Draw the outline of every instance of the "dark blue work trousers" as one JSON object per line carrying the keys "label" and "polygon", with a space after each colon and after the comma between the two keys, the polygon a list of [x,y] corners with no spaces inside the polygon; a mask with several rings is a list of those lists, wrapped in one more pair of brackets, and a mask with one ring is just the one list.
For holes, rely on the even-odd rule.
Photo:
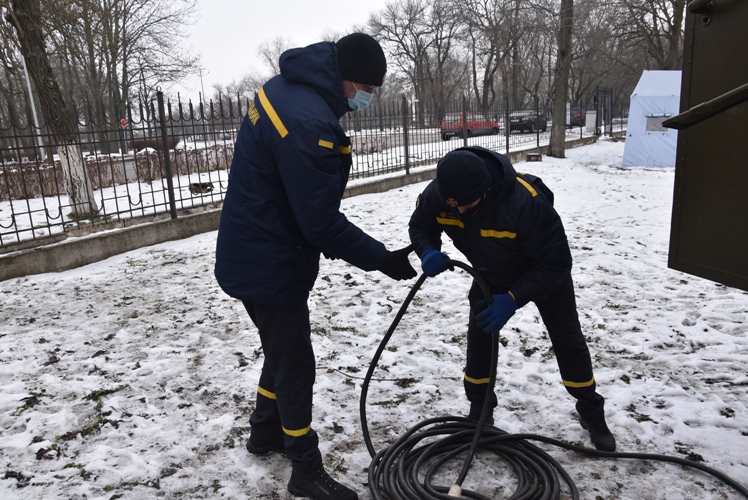
{"label": "dark blue work trousers", "polygon": [[[591,423],[604,421],[604,398],[596,392],[596,384],[594,379],[590,354],[578,317],[572,277],[569,273],[545,299],[535,302],[549,335],[559,368],[562,381],[567,391],[577,400],[576,408],[581,417]],[[492,337],[475,326],[475,316],[481,311],[475,303],[485,298],[479,286],[474,282],[469,293],[470,310],[468,330],[468,341],[464,384],[467,397],[476,406],[483,406],[491,367]],[[497,406],[496,394],[492,394],[492,405]],[[492,290],[491,293],[506,293],[506,290]]]}
{"label": "dark blue work trousers", "polygon": [[322,465],[317,433],[311,428],[312,418],[313,388],[315,380],[315,356],[312,347],[308,305],[291,308],[268,307],[244,301],[244,305],[251,319],[258,329],[264,355],[264,361],[260,377],[255,410],[250,416],[253,438],[256,433],[267,441],[283,438],[286,456],[293,461],[295,469],[313,471]]}

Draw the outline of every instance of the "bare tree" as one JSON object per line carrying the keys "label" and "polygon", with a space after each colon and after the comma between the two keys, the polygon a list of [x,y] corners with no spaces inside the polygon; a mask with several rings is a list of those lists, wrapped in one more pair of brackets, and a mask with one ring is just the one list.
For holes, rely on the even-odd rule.
{"label": "bare tree", "polygon": [[424,124],[427,109],[433,109],[432,117],[439,120],[444,112],[444,107],[449,100],[454,98],[459,86],[464,84],[466,69],[465,63],[459,61],[455,43],[462,25],[454,3],[446,0],[438,0],[432,4],[424,0],[406,0],[404,3],[389,3],[381,13],[373,14],[369,20],[369,27],[373,34],[382,42],[396,70],[400,70],[407,78],[412,88],[414,99],[418,103],[416,114],[419,124]]}
{"label": "bare tree", "polygon": [[565,117],[569,74],[571,65],[571,46],[573,23],[573,0],[561,0],[560,13],[559,12],[560,28],[558,34],[558,45],[556,62],[554,72],[553,114],[550,140],[547,153],[550,157],[565,158]]}
{"label": "bare tree", "polygon": [[446,110],[445,106],[465,83],[464,81],[467,74],[467,64],[460,61],[459,52],[459,43],[465,30],[465,24],[461,12],[461,7],[448,0],[437,0],[432,5],[430,13],[430,24],[435,26],[431,48],[426,51],[427,62],[425,70],[429,92],[429,98],[426,102],[431,101],[434,117],[439,123]]}
{"label": "bare tree", "polygon": [[596,0],[582,0],[576,2],[574,8],[574,27],[572,37],[572,60],[569,77],[568,88],[568,96],[572,103],[583,104],[585,97],[589,97],[596,83],[610,75],[616,65],[612,63],[609,53],[610,47],[616,44],[616,40],[612,35],[610,16],[606,13],[607,4],[601,3]]}
{"label": "bare tree", "polygon": [[675,2],[655,0],[619,0],[612,2],[599,2],[595,0],[578,0],[575,4],[575,23],[573,33],[573,58],[570,76],[569,98],[583,106],[591,104],[596,87],[600,85],[613,88],[616,100],[627,100],[645,69],[678,69],[681,64],[683,11],[685,4],[678,6]]}
{"label": "bare tree", "polygon": [[156,87],[177,81],[196,73],[198,69],[197,57],[186,51],[182,42],[185,36],[184,30],[191,23],[196,10],[197,0],[44,0],[44,11],[40,20],[48,36],[48,43],[62,66],[57,72],[69,72],[71,83],[76,88],[69,91],[79,100],[89,98],[109,112],[108,118],[120,118],[124,113],[125,102],[134,97],[149,99]]}
{"label": "bare tree", "polygon": [[407,77],[411,86],[415,99],[421,99],[423,93],[426,79],[424,66],[425,54],[431,42],[433,28],[427,25],[426,18],[428,6],[424,0],[408,0],[398,4],[393,3],[387,4],[383,12],[372,15],[369,20],[369,25],[372,31],[384,44],[390,60],[394,62],[394,67]]}
{"label": "bare tree", "polygon": [[682,65],[682,57],[684,17],[687,0],[621,0],[628,14],[625,20],[632,25],[639,42],[646,49],[646,54],[655,61],[655,69],[666,70],[673,70],[680,69]]}
{"label": "bare tree", "polygon": [[102,41],[101,52],[106,70],[106,83],[111,101],[110,105],[116,109],[118,114],[123,114],[125,101],[129,98],[131,89],[137,85],[138,80],[144,80],[147,92],[164,83],[176,81],[197,71],[197,58],[184,50],[181,43],[183,29],[190,21],[196,9],[196,0],[98,0],[99,10],[102,16]]}
{"label": "bare tree", "polygon": [[36,88],[42,108],[49,121],[49,125],[57,143],[66,189],[75,218],[90,218],[99,212],[91,186],[86,177],[81,152],[76,140],[77,135],[73,121],[46,53],[44,36],[42,31],[40,5],[39,0],[12,0],[7,7],[9,16],[16,33],[18,46],[22,55],[27,62],[28,70]]}
{"label": "bare tree", "polygon": [[280,55],[285,51],[293,47],[293,43],[290,39],[280,36],[268,41],[262,42],[258,50],[258,54],[263,62],[267,65],[271,72],[272,76],[280,74],[279,61]]}
{"label": "bare tree", "polygon": [[219,95],[228,96],[234,98],[238,97],[242,99],[253,98],[259,88],[268,80],[268,76],[259,74],[252,72],[244,74],[238,81],[233,81],[224,85],[214,85],[213,99],[216,100]]}
{"label": "bare tree", "polygon": [[465,3],[465,14],[467,26],[467,32],[470,39],[472,80],[475,94],[478,98],[480,107],[484,112],[493,105],[499,90],[496,85],[497,75],[501,74],[500,70],[511,53],[518,37],[518,25],[512,21],[517,20],[513,13],[519,1],[483,0],[471,0]]}
{"label": "bare tree", "polygon": [[[0,95],[7,101],[7,105],[0,106],[0,121],[4,123],[10,123],[14,126],[18,126],[19,116],[23,112],[24,93],[22,89],[24,88],[21,64],[18,59],[17,44],[15,40],[15,33],[10,24],[11,17],[7,15],[8,23],[0,16],[0,69]],[[26,147],[32,144],[27,137],[15,137],[12,145],[18,147]],[[11,146],[11,142],[0,136],[0,149]],[[3,5],[0,9],[0,13],[6,12]],[[23,143],[19,145],[19,139]]]}
{"label": "bare tree", "polygon": [[211,99],[213,104],[220,103],[223,116],[228,117],[233,115],[239,108],[239,106],[243,107],[245,112],[249,101],[254,98],[257,91],[267,80],[267,76],[260,76],[254,73],[246,73],[240,80],[224,85],[217,84],[213,86],[213,95]]}
{"label": "bare tree", "polygon": [[574,7],[573,56],[570,74],[568,95],[572,102],[584,107],[591,105],[596,86],[601,85],[614,88],[618,95],[627,99],[637,82],[643,69],[647,69],[647,61],[652,58],[645,57],[645,50],[640,43],[640,39],[628,19],[628,11],[621,8],[620,3],[602,2],[595,0],[577,0]]}
{"label": "bare tree", "polygon": [[[217,100],[219,95],[239,96],[244,99],[253,97],[259,88],[271,77],[280,74],[279,61],[281,54],[287,50],[296,47],[290,38],[279,36],[261,43],[258,49],[257,54],[264,65],[270,70],[269,74],[260,73],[258,68],[253,68],[238,80],[223,84],[214,85],[213,99]],[[321,36],[320,41],[335,41],[343,36],[336,32],[328,31]],[[354,31],[363,31],[363,28],[354,28]]]}
{"label": "bare tree", "polygon": [[[517,82],[513,82],[514,91],[513,98],[514,105],[530,106],[541,105],[547,108],[552,100],[553,78],[552,66],[555,60],[554,54],[557,50],[558,34],[558,0],[526,0],[521,3],[521,7],[518,13],[520,26],[518,30],[518,40],[515,45],[513,77]],[[535,103],[535,98],[541,102]]]}

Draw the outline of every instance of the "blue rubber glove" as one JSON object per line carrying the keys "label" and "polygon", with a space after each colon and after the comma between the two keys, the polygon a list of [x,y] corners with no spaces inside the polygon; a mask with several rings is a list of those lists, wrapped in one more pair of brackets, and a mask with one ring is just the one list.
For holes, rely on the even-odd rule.
{"label": "blue rubber glove", "polygon": [[454,266],[448,264],[449,257],[445,254],[435,249],[427,249],[421,256],[421,263],[423,272],[430,277],[434,277],[447,269],[454,270]]}
{"label": "blue rubber glove", "polygon": [[[476,316],[475,321],[477,327],[481,329],[486,333],[498,334],[517,309],[516,303],[510,294],[498,294],[492,295],[493,302],[490,306]],[[477,307],[483,307],[487,304],[485,299],[477,303]]]}

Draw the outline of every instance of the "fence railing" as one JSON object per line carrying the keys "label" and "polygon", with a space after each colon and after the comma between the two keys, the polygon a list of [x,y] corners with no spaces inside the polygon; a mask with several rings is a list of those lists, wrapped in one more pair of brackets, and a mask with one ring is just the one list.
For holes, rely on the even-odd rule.
{"label": "fence railing", "polygon": [[[225,99],[205,104],[164,102],[160,92],[154,101],[126,107],[125,116],[97,121],[89,105],[86,113],[80,113],[75,142],[85,165],[84,176],[94,192],[98,210],[94,216],[83,219],[74,217],[53,135],[45,124],[36,129],[33,120],[12,115],[9,123],[0,123],[0,249],[5,252],[39,244],[41,240],[112,227],[115,223],[126,224],[143,217],[177,217],[182,213],[201,208],[218,206],[223,201],[237,132],[248,107],[247,101]],[[351,173],[352,180],[409,170],[415,166],[435,163],[441,156],[458,147],[477,144],[502,153],[536,147],[548,143],[550,134],[550,112],[537,106],[514,110],[506,99],[493,109],[477,110],[466,101],[441,105],[438,109],[419,106],[418,101],[403,98],[391,101],[376,101],[365,110],[344,115],[342,124],[351,138],[354,162]],[[622,106],[618,113],[608,110],[567,129],[567,138],[613,133],[614,128],[623,129],[626,110]]]}

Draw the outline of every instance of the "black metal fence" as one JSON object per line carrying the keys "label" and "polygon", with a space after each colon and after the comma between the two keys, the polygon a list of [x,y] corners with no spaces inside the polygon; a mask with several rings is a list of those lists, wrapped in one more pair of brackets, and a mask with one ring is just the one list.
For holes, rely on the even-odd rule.
{"label": "black metal fence", "polygon": [[[164,102],[160,91],[156,100],[125,107],[124,116],[98,120],[90,104],[76,111],[78,118],[76,140],[84,165],[84,175],[95,196],[98,211],[94,217],[75,218],[65,186],[62,167],[53,135],[45,124],[38,126],[30,105],[25,117],[17,116],[8,105],[10,119],[4,124],[0,119],[0,248],[9,251],[38,244],[40,240],[131,223],[143,217],[178,217],[180,213],[217,206],[223,201],[237,132],[249,103],[238,99],[221,99],[207,103]],[[550,135],[550,111],[536,106],[515,110],[505,98],[495,108],[479,110],[466,101],[440,104],[438,109],[421,105],[415,100],[403,97],[392,101],[377,100],[365,110],[344,115],[342,124],[351,138],[354,159],[351,181],[433,164],[447,152],[464,145],[479,145],[502,152],[534,148],[548,143]],[[607,105],[605,112],[581,110],[586,119],[567,126],[567,138],[614,133],[614,128],[623,130],[627,108],[622,104],[617,113],[607,100],[599,99]]]}

